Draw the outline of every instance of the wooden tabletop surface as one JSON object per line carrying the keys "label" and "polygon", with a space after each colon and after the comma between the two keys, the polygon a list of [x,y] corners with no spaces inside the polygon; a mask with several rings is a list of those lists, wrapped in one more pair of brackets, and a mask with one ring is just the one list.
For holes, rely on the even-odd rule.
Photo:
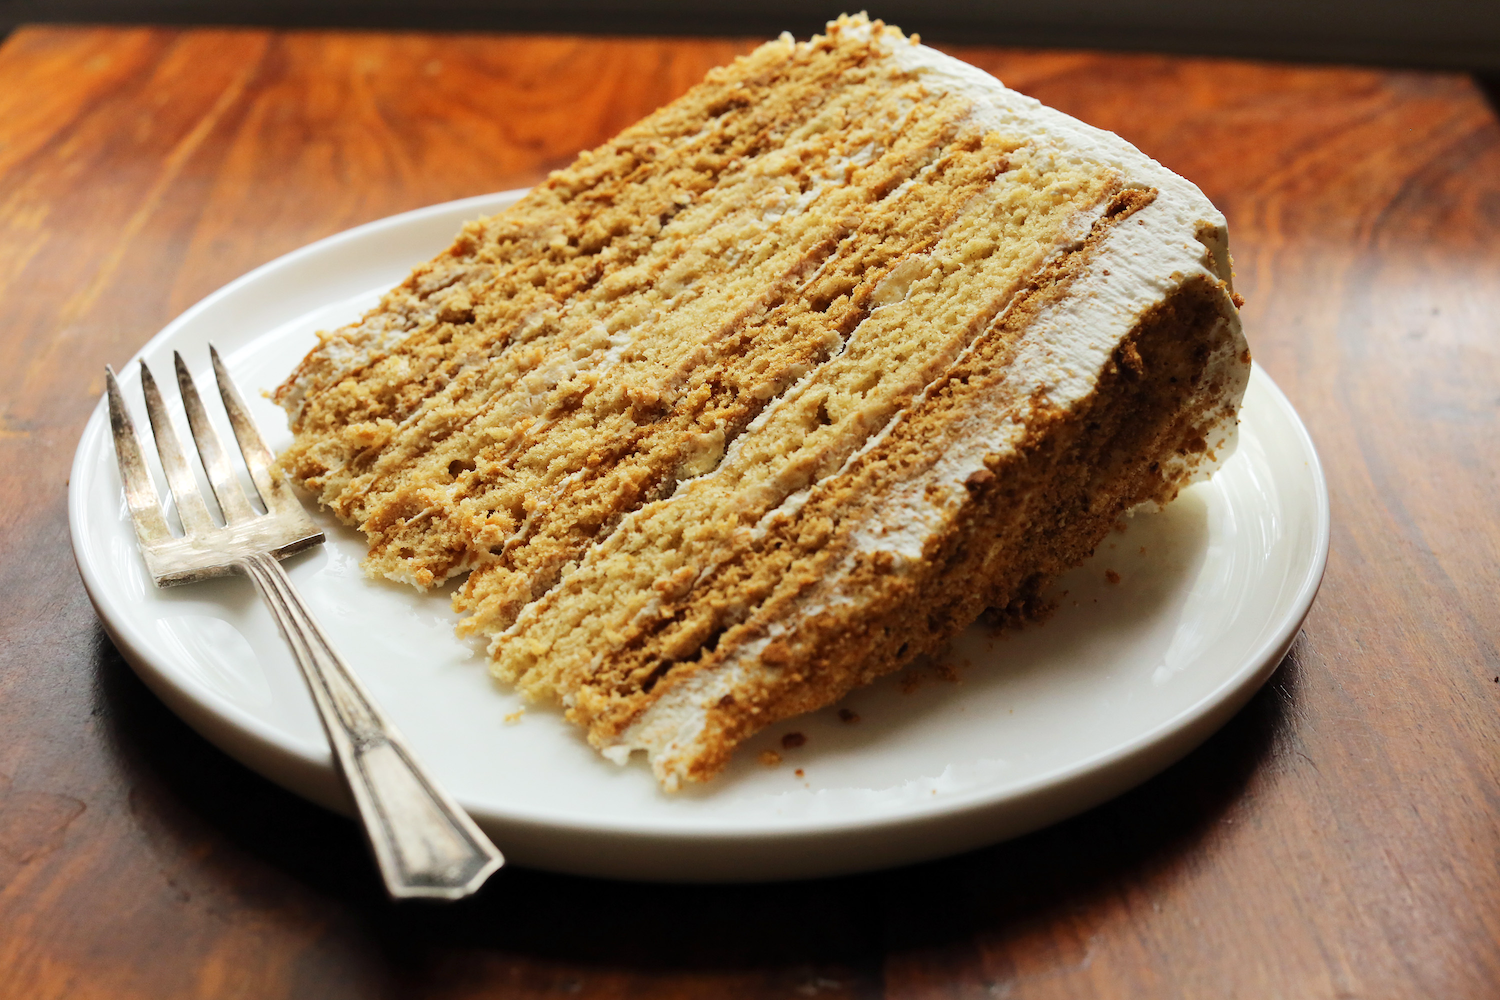
{"label": "wooden tabletop surface", "polygon": [[147,692],[112,647],[87,600],[71,558],[64,493],[73,449],[110,363],[119,366],[172,317],[223,283],[289,249],[361,222],[446,199],[528,184],[680,92],[751,43],[733,41],[246,31],[36,28],[15,32],[0,49],[0,994],[7,998],[680,997],[1038,998],[1097,997],[1479,998],[1500,996],[1500,299],[1500,123],[1466,76],[1151,57],[952,48],[1017,88],[1124,137],[1199,184],[1229,218],[1251,347],[1306,420],[1326,464],[1335,521],[1323,590],[1293,650],[1252,704],[1198,751],[1145,786],[1082,816],[1011,843],[900,871],[806,883],[725,888],[624,884],[506,869],[475,900],[445,909],[384,903],[355,827],[250,774],[191,732]]}

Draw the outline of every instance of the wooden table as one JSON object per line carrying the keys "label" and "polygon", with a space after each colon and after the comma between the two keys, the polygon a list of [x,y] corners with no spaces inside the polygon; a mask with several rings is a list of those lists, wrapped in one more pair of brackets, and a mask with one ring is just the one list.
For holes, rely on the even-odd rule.
{"label": "wooden table", "polygon": [[1118,997],[1471,998],[1500,996],[1500,500],[1500,123],[1465,76],[1129,56],[953,49],[1022,90],[1122,135],[1200,184],[1229,217],[1255,357],[1291,396],[1320,446],[1332,490],[1335,541],[1323,591],[1292,654],[1246,710],[1190,758],[1138,790],[1076,819],[1003,846],[896,872],[802,884],[728,887],[636,886],[507,869],[476,900],[447,909],[385,904],[354,827],[244,771],[178,722],[138,682],[105,638],[72,566],[64,499],[70,459],[107,362],[119,365],[180,310],[247,269],[309,241],[369,219],[451,198],[527,184],[681,91],[749,42],[121,29],[23,29],[0,47],[0,678],[0,996],[33,998],[336,997]]}

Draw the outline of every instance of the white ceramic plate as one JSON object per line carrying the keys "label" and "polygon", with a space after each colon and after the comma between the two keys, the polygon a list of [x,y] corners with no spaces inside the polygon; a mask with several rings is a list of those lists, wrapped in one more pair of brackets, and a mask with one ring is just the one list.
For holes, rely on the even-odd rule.
{"label": "white ceramic plate", "polygon": [[[1001,637],[978,625],[959,639],[945,671],[908,672],[851,695],[845,704],[861,721],[846,723],[831,709],[779,725],[742,748],[730,770],[707,787],[668,797],[638,760],[623,769],[601,759],[553,709],[531,707],[490,680],[477,648],[454,637],[446,594],[425,595],[362,575],[360,536],[320,514],[331,543],[289,561],[289,571],[344,654],[425,759],[516,864],[584,874],[666,880],[751,880],[828,875],[905,863],[952,853],[1029,831],[1119,794],[1185,755],[1237,711],[1275,669],[1309,609],[1326,562],[1330,523],[1326,487],[1309,437],[1285,397],[1258,368],[1246,395],[1239,450],[1211,482],[1192,487],[1163,513],[1135,517],[1056,588],[1067,593],[1050,622]],[[107,631],[143,680],[197,731],[248,766],[317,803],[348,811],[321,729],[294,663],[248,582],[234,578],[157,592],[145,573],[127,517],[102,403],[86,427],[73,465],[70,496],[72,538],[82,577]],[[221,350],[275,448],[289,441],[282,413],[257,392],[274,387],[313,344],[315,332],[354,319],[419,261],[443,249],[464,220],[497,210],[519,196],[510,192],[435,206],[372,223],[301,249],[235,281],[185,312],[139,353],[161,375],[179,349],[206,386],[210,339]],[[791,731],[807,737],[774,768],[757,760]],[[138,367],[121,371],[142,428]]]}

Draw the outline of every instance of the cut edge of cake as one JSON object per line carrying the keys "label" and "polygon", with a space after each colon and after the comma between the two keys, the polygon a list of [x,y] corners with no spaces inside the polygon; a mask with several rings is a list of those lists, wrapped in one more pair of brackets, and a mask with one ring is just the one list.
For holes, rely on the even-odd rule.
{"label": "cut edge of cake", "polygon": [[[1111,174],[1111,196],[1074,220],[1027,286],[948,365],[827,474],[777,500],[754,524],[753,542],[729,546],[694,568],[681,593],[675,582],[652,599],[652,613],[686,609],[697,589],[707,601],[741,592],[757,594],[745,617],[730,621],[692,661],[665,660],[647,676],[647,695],[627,712],[577,672],[538,680],[505,660],[505,650],[535,643],[528,632],[586,578],[643,519],[712,484],[757,427],[816,372],[783,387],[735,440],[718,445],[719,464],[681,479],[671,494],[628,512],[512,620],[490,634],[495,673],[530,694],[558,698],[604,756],[621,763],[642,749],[665,790],[713,777],[736,745],[773,721],[824,705],[944,641],[984,609],[979,600],[1007,603],[1082,559],[1121,513],[1170,501],[1185,485],[1207,478],[1234,450],[1238,407],[1249,375],[1249,354],[1239,324],[1224,218],[1192,183],[1172,173],[1119,138],[1007,89],[996,79],[861,15],[831,22],[828,33],[872,44],[933,92],[968,101],[967,122],[992,133],[1027,136],[1063,162]],[[1086,419],[1104,384],[1119,392],[1142,392],[1121,382],[1145,377],[1137,340],[1156,363],[1188,365],[1197,384],[1131,448],[1168,447],[1150,468],[1137,461],[1078,515],[1082,525],[1066,543],[1017,541],[1036,568],[1026,580],[1014,579],[965,548],[964,531],[1017,531],[990,491],[1008,473],[1065,479],[1067,456],[1083,448],[1067,421]],[[467,289],[484,283],[484,265],[460,254],[493,220],[470,223],[456,247],[421,267],[360,322],[326,337],[276,394],[296,425],[308,395],[373,363],[418,325],[467,304]],[[968,413],[941,458],[882,479],[881,462],[900,464],[885,452],[913,445],[900,437],[923,419],[935,427],[957,371],[978,385],[989,374],[972,366],[982,349],[1008,359],[1002,377],[964,405],[988,406],[1000,419]],[[900,643],[859,635],[846,652],[830,649],[839,628],[879,627],[887,637],[906,633],[889,605],[903,594],[902,573],[930,573],[927,561],[939,557],[989,575],[973,594],[933,595],[924,614],[937,625]],[[839,492],[855,481],[889,486],[880,503],[866,497],[855,504],[870,526],[835,531],[825,549],[798,549],[794,531],[816,516],[838,523]],[[806,584],[751,585],[755,565],[777,561],[808,578]],[[821,41],[796,44],[786,35],[749,57],[794,54]],[[875,294],[900,300],[902,276],[887,274]],[[825,672],[818,682],[792,682],[800,665]],[[661,644],[653,625],[630,642]],[[1194,341],[1174,345],[1173,322]]]}

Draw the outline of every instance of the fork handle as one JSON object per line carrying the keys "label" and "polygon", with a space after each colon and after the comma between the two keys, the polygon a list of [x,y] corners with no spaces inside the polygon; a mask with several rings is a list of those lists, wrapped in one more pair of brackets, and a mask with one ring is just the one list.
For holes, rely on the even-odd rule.
{"label": "fork handle", "polygon": [[503,857],[472,820],[427,774],[405,741],[336,652],[274,555],[258,554],[240,560],[239,567],[253,581],[270,608],[306,679],[336,758],[351,791],[389,894],[394,898],[421,897],[455,899],[471,894],[503,863]]}

